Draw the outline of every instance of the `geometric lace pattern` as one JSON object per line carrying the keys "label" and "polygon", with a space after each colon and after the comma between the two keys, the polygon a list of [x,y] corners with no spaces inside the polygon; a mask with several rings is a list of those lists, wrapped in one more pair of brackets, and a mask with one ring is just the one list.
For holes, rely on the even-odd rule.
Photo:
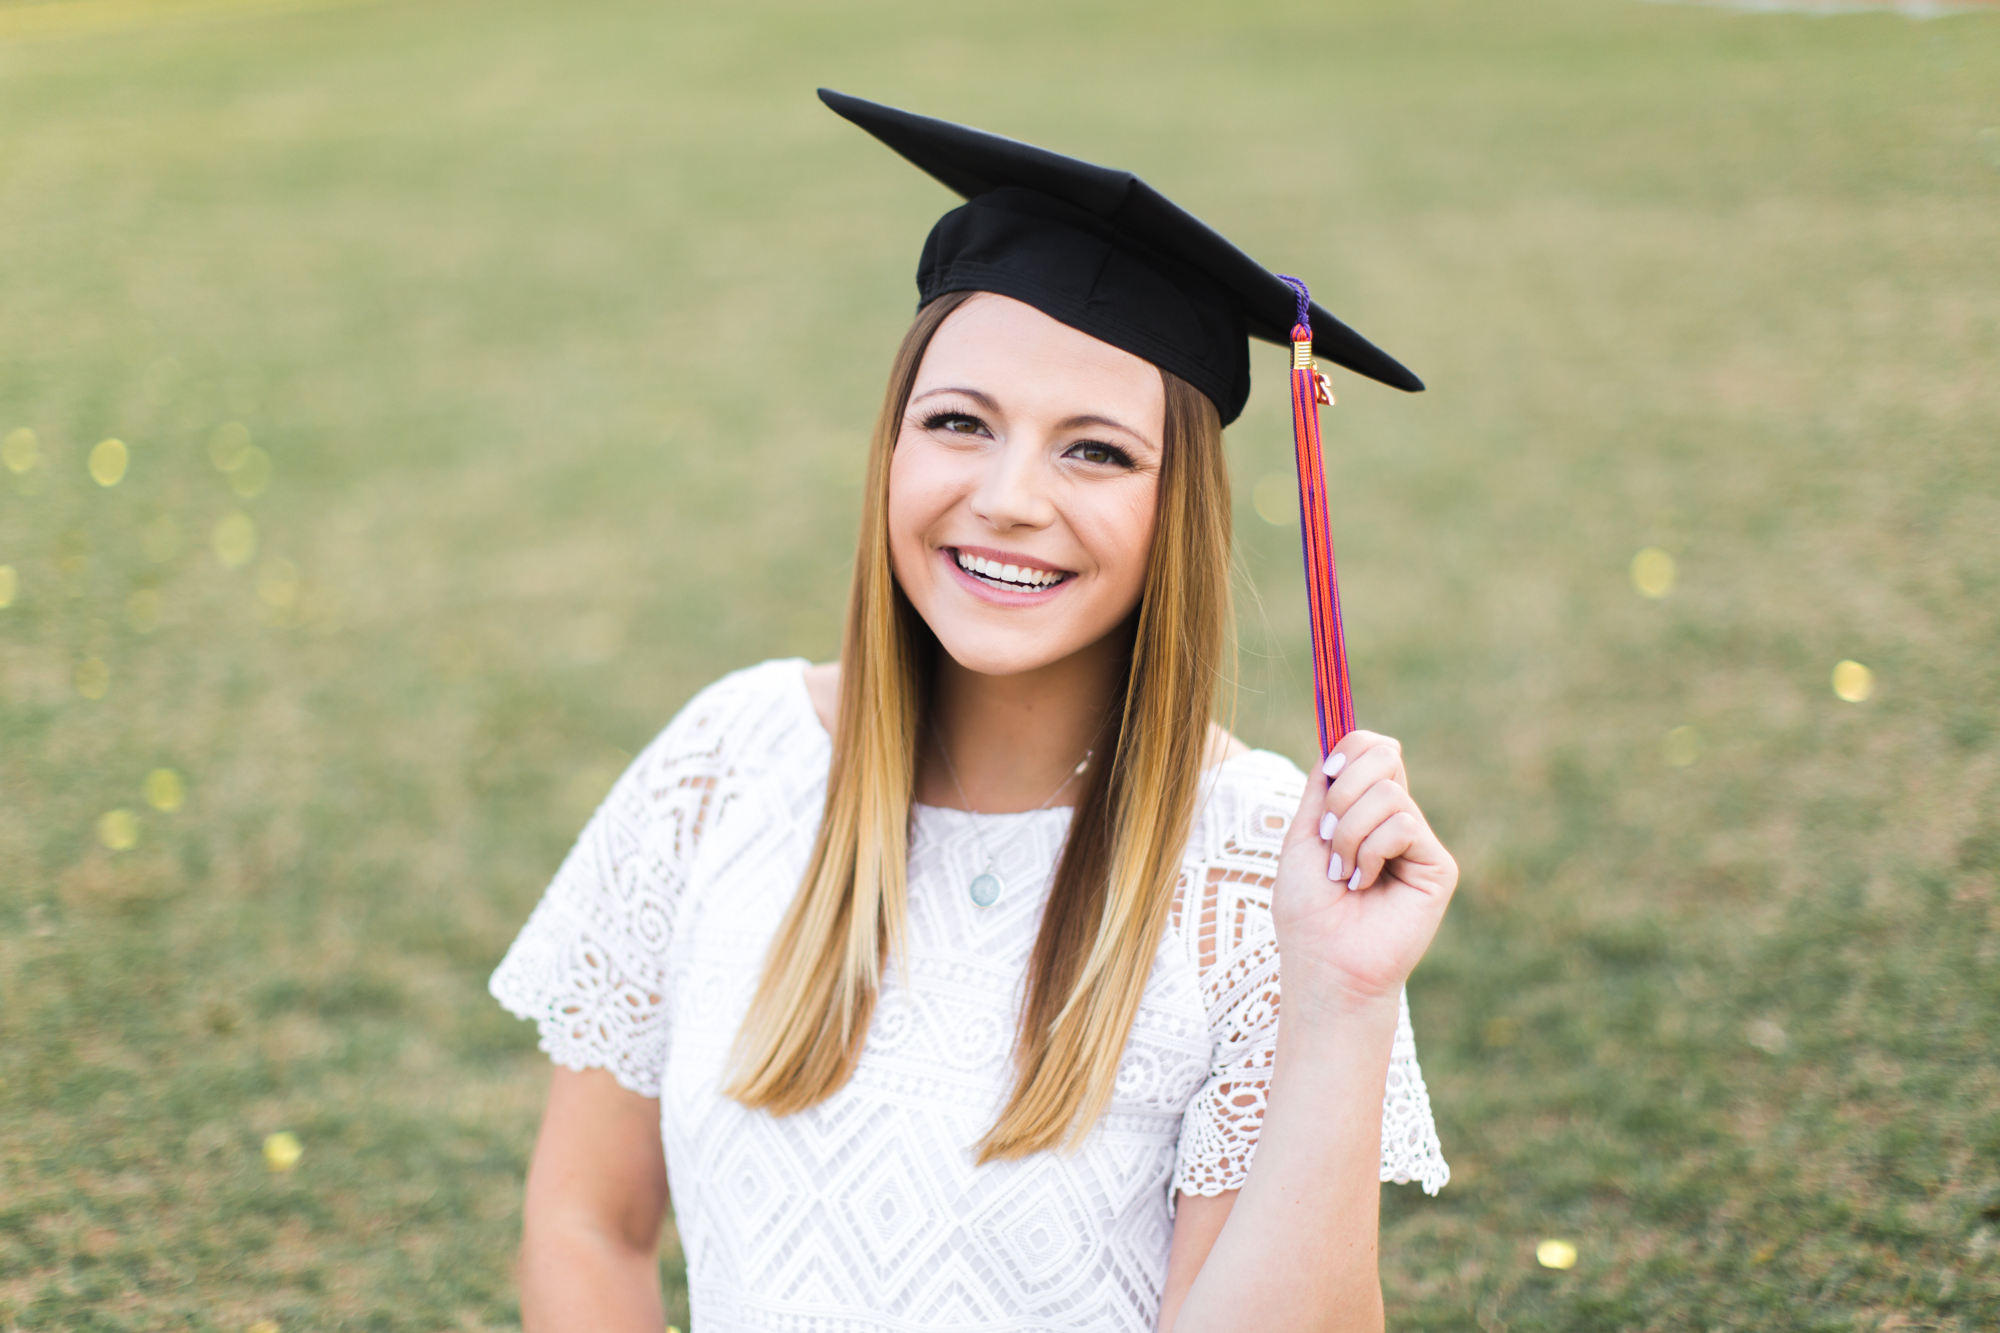
{"label": "geometric lace pattern", "polygon": [[[1074,1151],[974,1166],[971,1152],[1011,1092],[1014,1017],[1053,868],[1069,823],[1067,808],[995,816],[917,805],[911,817],[907,954],[887,971],[858,1066],[845,1086],[816,1107],[778,1119],[721,1096],[728,1056],[774,932],[802,876],[823,805],[830,743],[804,689],[801,660],[738,671],[700,693],[636,759],[592,817],[490,983],[507,1010],[536,1023],[542,1049],[564,1067],[608,1069],[625,1088],[656,1099],[696,1328],[790,1333],[1067,1328],[1151,1330],[1156,1322],[1177,1193],[1211,1195],[1240,1187],[1251,1173],[1274,1054],[1282,991],[1269,902],[1276,854],[1305,777],[1283,757],[1254,750],[1208,770],[1169,918],[1105,1113]],[[1403,1000],[1383,1105],[1381,1178],[1439,1189],[1447,1178]],[[974,906],[965,888],[987,861],[1005,887],[992,907]]]}

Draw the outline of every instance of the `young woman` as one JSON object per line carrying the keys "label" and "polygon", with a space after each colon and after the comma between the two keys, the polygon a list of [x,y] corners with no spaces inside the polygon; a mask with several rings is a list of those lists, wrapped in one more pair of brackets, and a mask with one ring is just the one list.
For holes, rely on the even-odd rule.
{"label": "young woman", "polygon": [[[1130,178],[976,132],[824,94],[842,112],[972,198],[934,230],[918,280],[924,304],[897,353],[874,442],[841,662],[772,661],[728,676],[697,696],[619,779],[494,978],[494,994],[540,1030],[557,1070],[527,1184],[521,1281],[528,1330],[659,1330],[656,1254],[671,1178],[697,1330],[1379,1329],[1378,1180],[1445,1180],[1402,993],[1452,894],[1457,869],[1413,800],[1396,741],[1353,731],[1309,778],[1276,754],[1249,750],[1211,722],[1225,649],[1230,510],[1220,431],[1248,393],[1247,343],[1278,294],[1215,263],[1214,235]],[[1394,364],[1315,308],[1336,359],[1387,379]]]}

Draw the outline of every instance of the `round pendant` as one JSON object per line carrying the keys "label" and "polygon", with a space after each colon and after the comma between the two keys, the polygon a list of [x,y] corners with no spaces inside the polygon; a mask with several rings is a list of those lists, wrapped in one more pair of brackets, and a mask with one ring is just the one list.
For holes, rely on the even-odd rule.
{"label": "round pendant", "polygon": [[996,902],[1001,893],[1002,886],[997,877],[989,872],[980,874],[971,881],[968,887],[970,897],[975,904],[981,907],[990,907]]}

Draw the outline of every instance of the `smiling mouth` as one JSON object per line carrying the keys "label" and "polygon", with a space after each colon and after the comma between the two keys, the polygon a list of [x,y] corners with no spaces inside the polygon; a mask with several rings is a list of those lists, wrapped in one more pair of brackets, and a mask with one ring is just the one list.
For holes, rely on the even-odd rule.
{"label": "smiling mouth", "polygon": [[1051,588],[1071,577],[1071,573],[1003,563],[957,550],[953,550],[952,555],[959,568],[968,574],[993,587],[1016,591],[1038,591]]}

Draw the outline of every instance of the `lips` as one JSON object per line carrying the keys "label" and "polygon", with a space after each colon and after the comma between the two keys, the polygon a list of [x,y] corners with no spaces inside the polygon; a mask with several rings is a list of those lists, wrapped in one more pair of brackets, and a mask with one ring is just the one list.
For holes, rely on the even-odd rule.
{"label": "lips", "polygon": [[938,550],[939,556],[950,562],[962,585],[1003,602],[1015,604],[1040,601],[1076,578],[1075,572],[1057,568],[1023,557],[1016,553],[984,548],[943,547]]}
{"label": "lips", "polygon": [[1052,587],[1070,577],[1069,573],[1023,562],[1009,562],[959,549],[950,552],[961,570],[986,583],[1013,591],[1039,591]]}

